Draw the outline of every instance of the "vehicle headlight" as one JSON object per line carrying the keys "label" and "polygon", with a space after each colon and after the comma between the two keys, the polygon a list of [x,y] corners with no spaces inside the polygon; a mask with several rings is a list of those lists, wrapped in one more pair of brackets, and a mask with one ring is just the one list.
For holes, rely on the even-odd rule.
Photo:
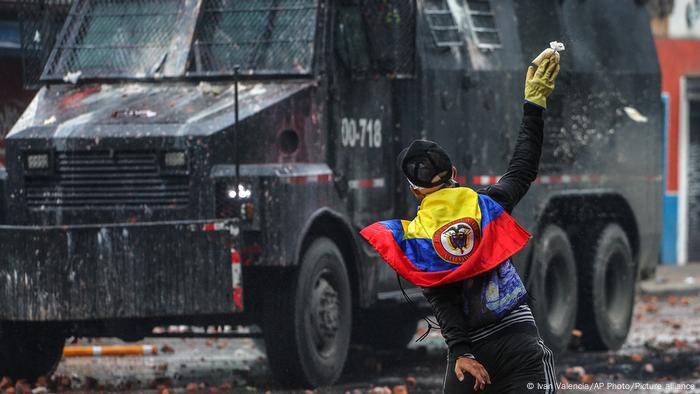
{"label": "vehicle headlight", "polygon": [[227,179],[216,183],[215,190],[216,195],[215,200],[215,214],[217,218],[240,218],[252,223],[255,217],[255,196],[253,195],[254,189],[253,184],[245,181],[240,183],[233,179]]}
{"label": "vehicle headlight", "polygon": [[46,170],[50,168],[50,155],[47,153],[33,153],[28,155],[27,153],[25,161],[25,166],[27,170]]}
{"label": "vehicle headlight", "polygon": [[252,196],[252,192],[250,186],[242,184],[237,185],[239,186],[231,185],[229,186],[226,192],[227,197],[231,199],[247,199]]}
{"label": "vehicle headlight", "polygon": [[181,151],[175,151],[173,152],[166,152],[163,156],[163,163],[164,167],[169,168],[182,168],[186,166],[187,160],[185,152]]}

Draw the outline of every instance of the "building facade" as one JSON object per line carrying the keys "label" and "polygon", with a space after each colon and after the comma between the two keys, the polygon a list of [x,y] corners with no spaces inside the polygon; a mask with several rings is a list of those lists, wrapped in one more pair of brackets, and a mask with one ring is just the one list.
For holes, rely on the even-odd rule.
{"label": "building facade", "polygon": [[664,225],[661,260],[665,264],[681,264],[700,261],[700,0],[653,0],[648,3],[662,75],[662,91],[665,117],[664,126]]}

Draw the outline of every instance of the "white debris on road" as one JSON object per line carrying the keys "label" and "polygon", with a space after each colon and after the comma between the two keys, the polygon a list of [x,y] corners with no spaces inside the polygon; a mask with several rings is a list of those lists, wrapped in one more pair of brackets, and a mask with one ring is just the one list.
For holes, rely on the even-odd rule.
{"label": "white debris on road", "polygon": [[[156,345],[160,351],[158,356],[82,358],[64,358],[58,368],[57,377],[72,389],[140,390],[160,387],[182,391],[186,387],[197,385],[227,392],[232,389],[265,391],[273,382],[268,368],[263,341],[257,338],[151,338],[147,341]],[[696,367],[700,358],[700,297],[669,296],[664,298],[644,296],[637,298],[631,332],[623,348],[617,351],[605,352],[575,351],[557,357],[557,374],[562,383],[588,384],[611,382],[620,383],[657,382],[700,385],[700,367]],[[445,344],[438,330],[432,330],[426,340],[416,343],[415,338],[404,353],[390,354],[376,353],[366,350],[355,361],[346,380],[333,387],[332,392],[353,392],[370,393],[372,388],[404,384],[404,378],[409,375],[417,378],[418,386],[409,392],[438,391],[441,386],[444,369]],[[77,344],[94,346],[123,343],[117,339],[104,338],[95,340],[80,340]],[[173,327],[174,331],[204,333],[205,329],[186,327]],[[649,389],[644,393],[659,394],[676,391]],[[415,336],[423,334],[428,327],[420,323]],[[619,393],[614,390],[595,390],[601,393]],[[583,390],[566,390],[567,393],[591,392]],[[163,327],[158,332],[170,332],[169,328]]]}

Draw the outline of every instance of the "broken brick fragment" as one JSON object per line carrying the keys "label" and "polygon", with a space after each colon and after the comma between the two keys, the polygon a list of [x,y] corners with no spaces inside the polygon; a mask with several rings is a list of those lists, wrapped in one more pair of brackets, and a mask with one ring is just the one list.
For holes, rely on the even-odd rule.
{"label": "broken brick fragment", "polygon": [[9,377],[3,376],[1,380],[0,381],[0,389],[5,389],[12,386],[13,385],[13,381]]}
{"label": "broken brick fragment", "polygon": [[37,387],[47,387],[48,385],[48,380],[45,376],[41,376],[36,380],[35,385]]}
{"label": "broken brick fragment", "polygon": [[408,387],[416,387],[417,385],[417,381],[416,377],[412,376],[407,376],[409,377],[406,377],[405,381]]}
{"label": "broken brick fragment", "polygon": [[15,387],[16,393],[27,394],[32,394],[32,391],[31,386],[26,380],[22,379],[21,379],[16,382]]}
{"label": "broken brick fragment", "polygon": [[171,354],[175,352],[174,348],[167,344],[165,344],[161,347],[160,351],[163,353],[167,354]]}
{"label": "broken brick fragment", "polygon": [[392,390],[392,394],[408,394],[408,391],[406,386],[404,385],[395,385]]}

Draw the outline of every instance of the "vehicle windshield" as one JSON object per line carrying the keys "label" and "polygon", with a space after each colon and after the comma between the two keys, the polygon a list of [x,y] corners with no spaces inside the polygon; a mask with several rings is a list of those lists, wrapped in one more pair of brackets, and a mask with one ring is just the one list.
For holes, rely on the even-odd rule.
{"label": "vehicle windshield", "polygon": [[242,75],[302,75],[311,73],[316,28],[317,0],[204,0],[199,7],[195,1],[167,0],[78,0],[74,4],[61,35],[44,70],[43,80],[82,78],[98,78],[138,79],[168,77],[232,75],[238,66]]}
{"label": "vehicle windshield", "polygon": [[75,3],[44,71],[44,77],[50,79],[61,79],[70,74],[82,77],[107,77],[142,78],[164,73],[168,76],[178,72],[171,67],[176,61],[177,43],[183,41],[184,30],[181,25],[186,19],[188,8],[182,0],[135,1],[97,0],[83,0]]}
{"label": "vehicle windshield", "polygon": [[193,74],[226,74],[231,72],[235,66],[239,66],[242,73],[257,74],[308,74],[311,70],[316,21],[317,0],[257,0],[251,1],[229,0],[212,0],[204,2],[201,19],[196,34],[188,70]]}

